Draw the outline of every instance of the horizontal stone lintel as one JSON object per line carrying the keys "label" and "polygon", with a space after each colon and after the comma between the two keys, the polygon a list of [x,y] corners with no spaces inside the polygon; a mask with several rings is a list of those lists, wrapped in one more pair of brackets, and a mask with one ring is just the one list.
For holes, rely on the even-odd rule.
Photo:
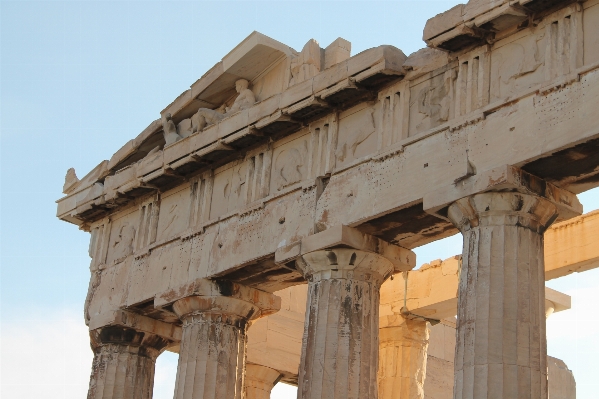
{"label": "horizontal stone lintel", "polygon": [[[595,231],[599,231],[599,211],[593,211],[578,217],[551,226],[545,234],[545,279],[549,280],[577,271],[582,271],[599,267],[599,249],[594,243]],[[407,307],[412,314],[434,319],[439,319],[455,315],[457,308],[458,275],[460,256],[454,256],[443,261],[437,260],[408,272],[408,294],[406,298]],[[92,316],[89,325],[90,330],[110,325],[118,325],[158,335],[176,343],[180,338],[180,330],[178,326],[124,310],[117,310]],[[384,284],[381,291],[381,327],[400,322],[396,315],[403,305],[404,289],[404,277],[400,275]],[[555,305],[555,313],[571,308],[571,297],[546,287],[545,297]],[[301,315],[285,310],[276,314],[276,319],[301,320]],[[293,303],[284,292],[290,292],[292,296],[302,292],[305,288],[297,286],[278,293],[284,301]],[[214,286],[209,283],[202,286],[212,292]],[[591,265],[585,269],[576,269],[582,263]],[[208,292],[199,290],[197,292]]]}
{"label": "horizontal stone lintel", "polygon": [[[436,261],[422,269],[408,272],[413,278],[407,277],[409,282],[415,279],[414,283],[409,283],[408,290],[407,306],[412,317],[421,317],[429,319],[442,319],[455,316],[457,312],[457,300],[458,276],[457,269],[453,268],[448,272],[445,266],[448,261],[451,265],[460,256],[456,256],[443,261]],[[171,341],[175,344],[181,340],[182,331],[180,326],[130,312],[126,310],[117,310],[93,317],[88,327],[91,331],[102,327],[114,325],[131,328],[143,332],[154,334]],[[403,278],[397,277],[397,281],[389,281],[382,287],[380,327],[383,328],[401,324],[404,319],[400,314],[400,309],[403,305],[404,288],[403,283]],[[554,312],[560,312],[571,308],[571,296],[546,287],[544,297],[554,305]],[[442,290],[436,291],[427,291],[423,297],[418,287],[434,285],[434,281],[442,281],[446,287]],[[210,284],[204,284],[203,287],[212,293],[214,291]],[[297,288],[293,288],[292,292],[297,292]]]}
{"label": "horizontal stone lintel", "polygon": [[572,219],[552,225],[545,233],[545,272],[546,280],[555,279],[576,272],[582,272],[596,268],[599,268],[599,247],[597,244],[597,238],[599,235],[599,209]]}

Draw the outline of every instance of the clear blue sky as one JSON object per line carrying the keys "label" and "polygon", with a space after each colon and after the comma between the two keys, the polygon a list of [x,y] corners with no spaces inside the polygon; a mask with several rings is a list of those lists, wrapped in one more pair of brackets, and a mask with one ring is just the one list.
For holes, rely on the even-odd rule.
{"label": "clear blue sky", "polygon": [[[21,1],[0,1],[0,113],[1,131],[0,152],[1,316],[1,355],[0,396],[15,398],[81,398],[86,393],[91,360],[82,312],[89,277],[88,234],[55,218],[55,200],[60,198],[66,170],[75,166],[80,178],[102,160],[107,159],[127,141],[141,132],[166,106],[252,31],[259,31],[298,50],[312,37],[324,47],[340,36],[352,42],[352,54],[383,44],[392,44],[409,54],[424,46],[420,35],[427,19],[454,6],[459,1],[261,2],[93,1]],[[579,398],[591,398],[598,385],[592,373],[598,353],[599,329],[594,317],[571,310],[571,316],[581,330],[590,331],[575,339],[572,332],[556,329],[548,346],[575,371],[579,386]],[[176,356],[168,354],[158,360],[155,399],[171,398]],[[554,288],[578,293],[584,298],[599,290],[599,273],[591,272],[552,284]],[[460,238],[456,237],[419,251],[419,263],[460,253]],[[588,210],[599,208],[596,191],[583,196]],[[281,386],[272,398],[296,397]]]}

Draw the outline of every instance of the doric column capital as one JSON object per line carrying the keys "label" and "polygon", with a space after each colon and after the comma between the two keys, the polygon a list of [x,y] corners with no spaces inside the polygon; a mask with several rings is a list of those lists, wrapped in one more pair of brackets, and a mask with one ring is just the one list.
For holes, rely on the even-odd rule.
{"label": "doric column capital", "polygon": [[478,226],[509,225],[525,227],[538,233],[544,232],[558,217],[558,210],[554,203],[538,196],[516,192],[487,192],[460,199],[449,206],[447,215],[450,221],[463,232]]}
{"label": "doric column capital", "polygon": [[161,304],[172,303],[172,309],[183,322],[183,331],[177,375],[175,397],[177,399],[192,397],[200,399],[241,399],[243,388],[243,377],[245,362],[247,339],[246,335],[249,322],[260,317],[273,313],[280,309],[281,303],[280,298],[272,294],[228,281],[199,279],[179,291],[171,291],[164,293],[158,298]]}
{"label": "doric column capital", "polygon": [[225,280],[218,280],[198,279],[193,282],[184,286],[179,290],[171,290],[155,296],[155,307],[163,307],[171,304],[174,311],[182,320],[189,316],[203,314],[205,318],[211,314],[223,316],[230,316],[228,320],[220,319],[226,322],[236,323],[236,319],[240,318],[249,321],[277,312],[282,304],[280,298],[273,294]]}
{"label": "doric column capital", "polygon": [[141,315],[127,310],[119,309],[113,310],[93,316],[89,322],[89,327],[90,331],[96,330],[102,327],[113,326],[119,326],[134,330],[141,333],[147,333],[159,336],[170,342],[177,342],[181,340],[181,327],[175,324],[169,323],[146,316]]}
{"label": "doric column capital", "polygon": [[91,346],[94,352],[94,356],[87,399],[116,398],[148,399],[152,397],[155,363],[157,356],[172,342],[163,337],[144,331],[118,325],[108,325],[90,331]]}
{"label": "doric column capital", "polygon": [[251,320],[260,317],[260,308],[254,303],[235,298],[227,297],[190,296],[176,301],[173,305],[173,309],[177,315],[183,322],[184,328],[187,324],[203,320],[210,319],[217,322],[243,328]]}
{"label": "doric column capital", "polygon": [[90,339],[92,350],[96,353],[103,350],[126,352],[140,356],[147,357],[155,360],[162,351],[172,342],[158,335],[133,329],[127,327],[110,325],[90,331]]}
{"label": "doric column capital", "polygon": [[[487,206],[491,206],[498,211],[523,211],[522,215],[529,218],[526,214],[542,216],[542,213],[550,210],[534,209],[535,205],[547,207],[546,202],[548,202],[556,208],[558,220],[564,220],[581,215],[582,206],[575,194],[554,185],[517,167],[509,165],[504,165],[499,167],[481,172],[442,188],[426,194],[423,199],[423,207],[426,212],[443,219],[452,221],[457,226],[467,227],[470,223],[461,222],[465,218],[468,222],[478,219],[478,214],[485,211]],[[457,214],[454,206],[454,216],[449,216],[449,208],[456,202],[464,203],[467,199],[490,193],[505,193],[504,198],[495,197],[494,201],[488,202],[489,197],[479,197],[478,204],[474,203],[468,204]],[[532,196],[539,199],[537,203],[529,198],[528,203],[520,204],[520,198],[510,197],[510,193]],[[526,210],[526,206],[533,208]]]}
{"label": "doric column capital", "polygon": [[348,248],[333,248],[335,249],[320,250],[305,254],[298,258],[297,264],[307,280],[312,281],[335,278],[357,280],[368,282],[374,282],[379,285],[391,275],[394,271],[394,265],[386,258],[375,253]]}
{"label": "doric column capital", "polygon": [[282,263],[295,259],[298,268],[309,281],[317,281],[323,279],[332,279],[336,278],[358,280],[367,282],[372,281],[379,285],[394,273],[410,270],[415,266],[415,254],[409,250],[392,244],[348,226],[340,225],[305,238],[300,242],[281,249],[275,256],[277,262]]}

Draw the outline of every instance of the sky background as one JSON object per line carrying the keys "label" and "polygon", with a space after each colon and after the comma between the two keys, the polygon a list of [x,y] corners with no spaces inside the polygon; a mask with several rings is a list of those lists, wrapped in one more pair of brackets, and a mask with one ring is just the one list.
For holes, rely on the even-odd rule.
{"label": "sky background", "polygon": [[[66,170],[74,166],[80,178],[159,117],[159,112],[255,29],[298,50],[312,37],[324,48],[339,36],[352,42],[352,54],[383,44],[395,45],[407,55],[425,46],[421,39],[425,20],[456,5],[457,1],[256,2],[94,1],[0,1],[0,372],[0,396],[13,399],[51,398],[83,398],[86,394],[92,357],[82,310],[89,279],[88,234],[56,218],[56,200],[60,198]],[[579,398],[595,398],[599,385],[596,374],[599,351],[599,328],[595,306],[599,289],[599,270],[551,281],[548,286],[573,296],[573,309],[552,316],[548,322],[548,354],[563,359],[575,373]],[[157,361],[154,399],[172,399],[177,355],[165,352]],[[460,235],[417,249],[418,264],[461,253]],[[595,190],[579,196],[587,211],[599,208],[599,192]],[[273,399],[295,398],[295,388],[279,383],[273,391]]]}

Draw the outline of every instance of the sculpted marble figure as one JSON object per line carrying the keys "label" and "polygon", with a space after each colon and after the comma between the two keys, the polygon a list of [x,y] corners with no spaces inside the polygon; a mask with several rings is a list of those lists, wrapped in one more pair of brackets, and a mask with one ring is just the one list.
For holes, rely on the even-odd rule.
{"label": "sculpted marble figure", "polygon": [[201,131],[207,126],[214,124],[229,116],[252,106],[256,101],[254,93],[249,88],[249,82],[244,79],[240,79],[235,82],[235,87],[238,95],[231,107],[225,107],[224,105],[215,110],[207,108],[200,108],[197,113],[192,116],[192,129],[193,133]]}
{"label": "sculpted marble figure", "polygon": [[[238,112],[246,109],[254,105],[256,101],[254,93],[249,88],[249,82],[245,79],[240,79],[235,82],[235,87],[238,95],[231,107],[226,107],[226,103],[217,109],[201,108],[191,117],[191,120],[187,119],[181,122],[178,128],[175,124],[170,113],[164,115],[162,123],[166,145],[169,145],[177,141],[194,133],[203,131],[206,127],[214,124]],[[183,125],[191,125],[191,132],[183,128]]]}
{"label": "sculpted marble figure", "polygon": [[182,138],[177,132],[177,128],[172,118],[170,113],[167,113],[163,118],[162,125],[163,123],[164,138],[167,146],[177,141]]}

